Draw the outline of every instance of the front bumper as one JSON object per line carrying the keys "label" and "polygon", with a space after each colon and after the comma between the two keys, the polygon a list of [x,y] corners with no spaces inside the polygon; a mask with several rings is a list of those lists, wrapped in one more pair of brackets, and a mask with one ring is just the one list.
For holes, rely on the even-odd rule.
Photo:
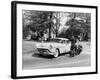
{"label": "front bumper", "polygon": [[38,48],[35,50],[35,54],[39,54],[46,55],[54,55],[54,51],[53,53],[51,50],[44,48]]}

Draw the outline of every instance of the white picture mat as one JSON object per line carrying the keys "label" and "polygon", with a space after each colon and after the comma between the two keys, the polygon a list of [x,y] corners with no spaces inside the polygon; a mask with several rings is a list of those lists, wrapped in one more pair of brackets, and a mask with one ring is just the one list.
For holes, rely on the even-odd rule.
{"label": "white picture mat", "polygon": [[[96,27],[96,18],[95,20],[96,15],[96,13],[95,15],[96,10],[91,8],[92,9],[88,8],[82,8],[70,7],[66,7],[50,6],[34,5],[18,4],[17,5],[17,76],[28,76],[43,75],[56,74],[60,74],[67,73],[65,74],[70,73],[74,73],[93,72],[95,71],[96,59],[94,58],[96,58],[95,43],[96,42],[95,39],[96,33],[95,35],[96,31],[95,33],[96,29],[95,31]],[[22,12],[23,8],[25,10],[32,10],[47,11],[56,11],[71,12],[76,12],[87,13],[91,13],[91,66],[89,67],[78,67],[66,68],[62,68],[46,69],[38,69],[26,70],[22,70]]]}

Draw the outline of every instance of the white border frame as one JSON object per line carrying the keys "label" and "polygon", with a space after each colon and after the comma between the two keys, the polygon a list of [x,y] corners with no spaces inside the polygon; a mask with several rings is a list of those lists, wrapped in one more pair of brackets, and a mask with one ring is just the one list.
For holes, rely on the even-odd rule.
{"label": "white border frame", "polygon": [[[95,37],[96,35],[96,31],[95,33],[96,29],[96,9],[92,8],[91,9],[89,8],[83,8],[79,7],[81,8],[71,7],[65,7],[55,6],[39,5],[21,4],[17,4],[17,54],[16,52],[17,56],[17,76],[30,76],[45,75],[58,74],[62,74],[66,73],[64,74],[74,73],[78,73],[91,72],[95,72],[96,66],[95,67],[96,63],[96,52],[95,48],[96,44],[95,45],[96,41]],[[25,10],[38,10],[43,11],[41,10],[46,11],[56,11],[71,12],[80,12],[91,13],[91,67],[82,67],[64,68],[60,69],[62,68],[50,69],[44,69],[28,70],[22,70],[22,12],[23,8]]]}

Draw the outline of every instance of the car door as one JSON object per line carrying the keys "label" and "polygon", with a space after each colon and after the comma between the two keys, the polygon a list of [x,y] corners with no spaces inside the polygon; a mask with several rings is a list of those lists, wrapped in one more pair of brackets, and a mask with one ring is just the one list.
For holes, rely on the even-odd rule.
{"label": "car door", "polygon": [[65,52],[69,52],[71,47],[71,42],[67,40],[65,42]]}
{"label": "car door", "polygon": [[66,45],[64,40],[61,40],[60,43],[60,48],[59,46],[60,52],[61,54],[66,52]]}

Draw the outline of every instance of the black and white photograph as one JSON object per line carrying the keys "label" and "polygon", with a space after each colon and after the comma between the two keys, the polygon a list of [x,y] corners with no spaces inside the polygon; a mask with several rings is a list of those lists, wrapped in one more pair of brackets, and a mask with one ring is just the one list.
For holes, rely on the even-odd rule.
{"label": "black and white photograph", "polygon": [[91,66],[91,13],[86,13],[68,12],[59,12],[41,11],[28,10],[24,10],[22,11],[23,21],[23,32],[22,51],[22,62],[23,70],[26,69],[32,69],[53,68],[72,67],[78,67]]}
{"label": "black and white photograph", "polygon": [[17,44],[16,42],[17,47],[16,58],[16,69],[17,74],[16,76],[20,77],[27,76],[37,76],[52,75],[66,74],[93,73],[91,72],[96,73],[96,54],[97,56],[96,47],[96,22],[96,7],[94,6],[75,6],[69,5],[71,6],[66,5],[54,4],[30,3],[31,4],[25,3],[20,3],[20,2],[15,5],[17,5],[16,10],[16,18],[17,18],[15,22],[16,24],[16,38]]}

